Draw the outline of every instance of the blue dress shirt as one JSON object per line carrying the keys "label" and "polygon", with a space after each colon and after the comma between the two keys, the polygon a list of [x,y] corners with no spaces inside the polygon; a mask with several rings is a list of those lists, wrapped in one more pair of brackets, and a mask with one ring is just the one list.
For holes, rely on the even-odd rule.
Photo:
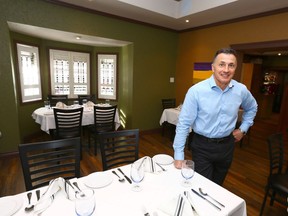
{"label": "blue dress shirt", "polygon": [[258,105],[255,99],[245,85],[244,85],[234,80],[232,80],[223,92],[216,84],[213,75],[209,78],[196,84],[189,89],[186,95],[179,117],[179,119],[176,130],[176,134],[173,145],[174,151],[174,160],[184,160],[184,149],[189,129],[192,128],[194,132],[209,138],[219,138],[227,136],[231,134],[235,128],[238,115],[239,108],[243,108],[242,122],[240,127],[242,131],[248,132],[249,127],[253,126],[253,121],[256,115]]}

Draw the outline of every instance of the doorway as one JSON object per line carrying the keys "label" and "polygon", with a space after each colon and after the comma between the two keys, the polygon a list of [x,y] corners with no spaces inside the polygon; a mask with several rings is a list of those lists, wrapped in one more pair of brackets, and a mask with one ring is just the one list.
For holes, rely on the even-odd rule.
{"label": "doorway", "polygon": [[[250,90],[258,102],[258,111],[256,121],[258,120],[263,121],[270,125],[271,124],[275,125],[277,131],[284,131],[288,128],[287,123],[288,114],[287,113],[288,107],[287,103],[288,99],[288,60],[288,40],[283,40],[279,41],[273,41],[253,43],[243,44],[235,44],[230,46],[237,51],[243,63],[247,62],[255,64],[256,66],[253,71]],[[277,86],[271,94],[266,94],[265,89],[261,89],[265,80],[265,74],[270,72],[277,75]],[[277,53],[282,53],[281,57]]]}

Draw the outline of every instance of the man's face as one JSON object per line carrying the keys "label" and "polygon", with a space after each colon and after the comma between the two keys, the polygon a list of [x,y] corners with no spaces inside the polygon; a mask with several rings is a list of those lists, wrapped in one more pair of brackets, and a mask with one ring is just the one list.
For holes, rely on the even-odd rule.
{"label": "man's face", "polygon": [[223,90],[225,89],[228,84],[229,84],[235,73],[235,72],[237,65],[237,60],[235,56],[231,54],[226,54],[222,53],[217,56],[212,64],[212,70],[214,73],[214,78],[217,85],[218,86]]}

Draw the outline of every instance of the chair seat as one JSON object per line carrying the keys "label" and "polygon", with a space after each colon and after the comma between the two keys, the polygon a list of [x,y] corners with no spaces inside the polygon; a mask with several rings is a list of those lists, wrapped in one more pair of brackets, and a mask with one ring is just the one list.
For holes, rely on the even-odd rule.
{"label": "chair seat", "polygon": [[283,192],[288,194],[288,174],[275,174],[271,175],[270,179],[270,183],[271,187],[277,190],[283,191]]}

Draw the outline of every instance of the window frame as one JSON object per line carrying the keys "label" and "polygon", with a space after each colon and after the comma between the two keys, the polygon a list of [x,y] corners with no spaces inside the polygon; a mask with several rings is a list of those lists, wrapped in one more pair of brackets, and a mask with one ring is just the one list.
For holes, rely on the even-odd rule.
{"label": "window frame", "polygon": [[[117,101],[118,99],[118,57],[118,53],[97,53],[97,98],[100,99]],[[104,72],[105,71],[101,71],[101,61],[103,61],[104,60],[109,60],[113,62],[114,61],[115,63],[113,67],[113,83],[111,84],[100,83],[103,78],[102,76]],[[113,95],[108,95],[101,93],[101,88],[104,86],[108,86],[113,87],[114,93]]]}
{"label": "window frame", "polygon": [[[57,84],[54,80],[54,72],[55,74],[54,68],[54,64],[53,63],[55,55],[61,56],[62,55],[64,60],[65,57],[69,63],[69,70],[68,68],[69,74],[69,82],[66,84],[70,86],[69,87],[70,94],[67,94],[69,99],[70,98],[77,98],[79,94],[80,95],[89,95],[91,91],[91,53],[89,52],[82,51],[68,50],[52,48],[48,48],[49,58],[49,64],[50,68],[49,72],[50,78],[50,90],[51,94],[56,95],[62,95],[55,92],[55,85],[58,85]],[[87,62],[87,77],[86,84],[76,83],[74,81],[74,70],[73,72],[74,57],[81,59],[81,58],[86,60]],[[74,95],[74,86],[76,85],[86,85],[87,87],[87,92],[77,94],[76,92]]]}
{"label": "window frame", "polygon": [[[17,79],[19,84],[20,98],[20,100],[22,104],[34,102],[43,100],[42,99],[42,88],[40,63],[39,46],[38,46],[34,44],[29,44],[24,42],[20,42],[16,41],[15,43],[17,59],[18,69],[18,75]],[[35,73],[38,75],[36,75],[37,83],[35,84],[26,84],[25,86],[24,79],[24,73],[21,61],[21,52],[24,52],[22,51],[33,53],[35,54],[36,64],[36,69]],[[25,96],[25,89],[32,89],[32,87],[37,88],[38,90],[38,94],[34,94],[30,96]],[[31,75],[35,78],[35,74]]]}

